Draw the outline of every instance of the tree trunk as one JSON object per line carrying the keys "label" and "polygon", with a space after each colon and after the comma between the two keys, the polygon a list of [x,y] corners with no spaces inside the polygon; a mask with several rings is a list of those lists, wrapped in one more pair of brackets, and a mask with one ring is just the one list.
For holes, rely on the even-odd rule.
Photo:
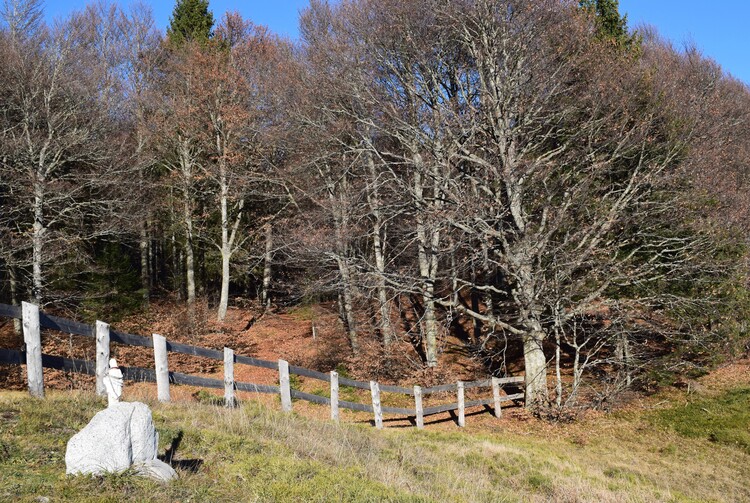
{"label": "tree trunk", "polygon": [[147,221],[145,220],[141,222],[140,237],[140,254],[141,276],[141,287],[143,291],[143,301],[144,307],[148,307],[150,296],[150,280],[149,263],[150,245],[148,237]]}
{"label": "tree trunk", "polygon": [[533,408],[541,406],[547,403],[548,399],[546,360],[543,349],[543,343],[545,336],[544,332],[540,330],[538,331],[531,331],[523,336],[525,370],[526,404],[527,408]]}
{"label": "tree trunk", "polygon": [[555,341],[556,345],[555,350],[555,373],[556,379],[555,392],[555,403],[559,409],[562,405],[562,389],[563,391],[561,372],[561,345],[560,326],[555,326]]}
{"label": "tree trunk", "polygon": [[227,313],[230,281],[230,261],[235,249],[235,243],[238,229],[242,219],[242,213],[245,202],[241,199],[237,205],[238,212],[230,232],[229,226],[228,203],[228,191],[227,172],[226,165],[222,162],[221,177],[221,201],[222,223],[222,240],[221,245],[222,267],[222,277],[221,296],[218,314],[219,321],[223,321]]}
{"label": "tree trunk", "polygon": [[44,237],[46,230],[44,226],[44,176],[38,173],[34,188],[34,221],[32,229],[32,300],[38,306],[42,307],[43,293],[43,274],[42,269]]}
{"label": "tree trunk", "polygon": [[426,287],[423,297],[424,303],[424,317],[425,349],[428,367],[437,367],[437,335],[438,329],[432,283]]}
{"label": "tree trunk", "polygon": [[348,179],[344,175],[337,183],[327,177],[328,190],[332,213],[334,218],[334,227],[336,258],[341,283],[339,287],[339,304],[340,312],[352,349],[356,353],[358,349],[358,335],[354,313],[353,292],[353,287],[348,260],[349,247],[347,242],[348,210],[345,197],[348,193]]}
{"label": "tree trunk", "polygon": [[394,332],[391,321],[390,306],[385,279],[385,255],[383,241],[383,223],[380,205],[381,204],[378,187],[378,173],[372,155],[368,152],[367,159],[371,186],[368,192],[368,202],[373,218],[373,226],[372,230],[374,255],[377,275],[376,282],[377,297],[379,305],[379,323],[384,346],[389,346],[394,338]]}
{"label": "tree trunk", "polygon": [[[16,306],[20,305],[19,293],[18,290],[18,281],[16,267],[8,263],[8,269],[10,286],[11,300],[12,305]],[[14,331],[16,335],[21,335],[22,331],[22,320],[14,318],[13,322],[14,326]]]}
{"label": "tree trunk", "polygon": [[185,227],[186,242],[185,243],[185,267],[186,279],[187,301],[188,308],[192,316],[194,310],[196,293],[194,259],[193,224],[192,186],[193,176],[193,161],[192,154],[188,140],[183,140],[179,150],[180,160],[180,168],[182,177],[183,207],[183,223]]}
{"label": "tree trunk", "polygon": [[265,250],[263,276],[262,285],[261,302],[265,309],[269,309],[271,305],[271,301],[270,288],[272,273],[273,245],[273,228],[270,223],[266,225],[265,232]]}
{"label": "tree trunk", "polygon": [[513,291],[514,300],[519,309],[519,318],[526,330],[522,337],[524,351],[526,394],[526,408],[534,408],[548,404],[546,361],[543,346],[546,335],[540,319],[543,309],[538,305],[536,297],[537,291],[536,277],[534,273],[532,254],[530,246],[520,246],[515,250],[516,254],[514,260],[517,266],[516,272],[517,286]]}
{"label": "tree trunk", "polygon": [[194,260],[193,239],[193,228],[192,213],[189,201],[186,196],[184,203],[184,216],[183,214],[186,235],[185,250],[185,269],[186,277],[187,303],[188,307],[191,311],[194,309],[196,293],[195,282]]}
{"label": "tree trunk", "polygon": [[392,342],[394,338],[394,333],[391,321],[390,306],[385,279],[385,260],[381,235],[382,230],[379,214],[376,214],[373,226],[373,242],[375,261],[377,274],[376,283],[377,295],[379,306],[380,329],[384,345],[389,346]]}
{"label": "tree trunk", "polygon": [[618,342],[615,351],[617,362],[620,368],[620,372],[625,376],[626,385],[630,386],[632,382],[631,365],[631,353],[629,341],[626,333],[622,332],[618,337]]}
{"label": "tree trunk", "polygon": [[172,233],[171,237],[172,269],[172,286],[175,292],[177,300],[182,300],[182,274],[181,255],[182,251],[178,250],[177,241],[175,233]]}
{"label": "tree trunk", "polygon": [[[231,244],[229,238],[229,221],[227,204],[228,194],[228,188],[226,176],[226,167],[224,162],[220,158],[220,200],[221,222],[221,251],[222,267],[221,292],[217,318],[219,322],[223,321],[226,315],[228,304],[230,273]],[[220,139],[216,142],[220,144]]]}
{"label": "tree trunk", "polygon": [[228,307],[229,286],[230,276],[230,250],[224,245],[222,245],[221,253],[222,265],[222,278],[220,299],[217,316],[218,321],[222,321],[225,319]]}
{"label": "tree trunk", "polygon": [[418,242],[418,262],[422,284],[422,295],[424,307],[423,335],[425,345],[426,363],[428,367],[437,367],[437,337],[438,329],[434,291],[438,267],[437,251],[440,239],[439,231],[429,228],[424,219],[424,203],[422,179],[420,171],[421,160],[418,154],[415,158],[415,165],[419,168],[415,169],[414,182],[414,190],[418,205],[416,226]]}
{"label": "tree trunk", "polygon": [[359,349],[358,344],[358,336],[354,314],[353,298],[352,289],[351,276],[348,265],[345,260],[339,258],[338,261],[339,272],[341,277],[341,293],[339,297],[341,312],[352,350],[356,353]]}

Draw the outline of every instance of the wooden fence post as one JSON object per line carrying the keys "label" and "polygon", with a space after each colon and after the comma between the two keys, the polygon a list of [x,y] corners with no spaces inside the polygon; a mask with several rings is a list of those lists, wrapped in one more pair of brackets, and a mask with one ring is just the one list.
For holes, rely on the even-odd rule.
{"label": "wooden fence post", "polygon": [[464,393],[465,389],[463,381],[458,381],[457,384],[458,406],[458,423],[459,427],[465,427],[465,406]]}
{"label": "wooden fence post", "polygon": [[235,392],[234,365],[234,352],[231,348],[224,347],[224,395],[225,407],[232,408],[236,406]]}
{"label": "wooden fence post", "polygon": [[96,394],[100,396],[107,396],[107,392],[104,384],[104,380],[108,373],[108,369],[110,356],[110,325],[104,322],[97,320],[95,325],[96,347]]}
{"label": "wooden fence post", "polygon": [[292,410],[291,394],[289,370],[288,362],[280,359],[278,362],[280,390],[282,411],[287,412],[291,412]]}
{"label": "wooden fence post", "polygon": [[491,377],[494,406],[495,417],[499,418],[502,416],[502,412],[500,398],[500,389],[499,378],[495,377]]}
{"label": "wooden fence post", "polygon": [[167,353],[166,338],[158,334],[153,334],[153,341],[155,365],[157,388],[157,394],[159,402],[170,402],[169,374]]}
{"label": "wooden fence post", "polygon": [[422,400],[422,391],[420,386],[414,386],[415,407],[416,411],[416,425],[418,429],[423,429],[424,427],[423,405]]}
{"label": "wooden fence post", "polygon": [[330,395],[331,417],[332,421],[339,422],[339,409],[338,405],[339,397],[339,377],[337,371],[330,371]]}
{"label": "wooden fence post", "polygon": [[35,397],[44,398],[43,373],[41,350],[41,336],[38,306],[26,302],[22,302],[22,322],[24,341],[26,348],[26,361],[28,386],[30,394]]}
{"label": "wooden fence post", "polygon": [[370,388],[371,392],[373,409],[375,420],[375,425],[377,429],[383,429],[383,417],[381,404],[380,397],[380,393],[379,384],[375,381],[370,381]]}

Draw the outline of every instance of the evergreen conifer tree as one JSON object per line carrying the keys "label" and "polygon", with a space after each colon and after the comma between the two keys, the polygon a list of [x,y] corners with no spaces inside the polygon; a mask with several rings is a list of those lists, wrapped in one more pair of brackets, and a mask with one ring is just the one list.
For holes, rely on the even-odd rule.
{"label": "evergreen conifer tree", "polygon": [[208,0],[177,0],[173,13],[170,19],[170,24],[167,30],[168,39],[174,44],[178,46],[188,40],[203,42],[208,41],[213,35],[212,30],[214,21],[212,12],[208,8],[209,4]]}
{"label": "evergreen conifer tree", "polygon": [[619,0],[579,0],[580,7],[591,13],[595,16],[598,37],[604,40],[609,40],[615,43],[617,46],[630,49],[638,45],[640,38],[635,34],[630,33],[627,26],[627,16],[621,16],[619,12]]}

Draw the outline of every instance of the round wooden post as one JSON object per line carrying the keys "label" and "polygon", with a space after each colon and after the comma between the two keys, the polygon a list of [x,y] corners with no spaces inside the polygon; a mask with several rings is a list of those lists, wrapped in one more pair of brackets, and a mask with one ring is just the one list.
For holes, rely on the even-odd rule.
{"label": "round wooden post", "polygon": [[234,371],[234,352],[231,348],[224,347],[224,393],[225,407],[231,408],[236,406]]}
{"label": "round wooden post", "polygon": [[465,408],[464,393],[465,389],[463,381],[457,381],[458,406],[458,423],[459,427],[465,427]]}
{"label": "round wooden post", "polygon": [[158,401],[162,402],[170,402],[169,374],[167,353],[166,338],[158,334],[153,334],[153,340],[155,365]]}
{"label": "round wooden post", "polygon": [[495,417],[500,418],[502,415],[500,396],[500,383],[499,385],[500,380],[496,377],[491,377],[494,406]]}
{"label": "round wooden post", "polygon": [[379,384],[375,381],[370,381],[370,385],[372,400],[373,409],[375,421],[375,425],[377,429],[383,429],[383,418],[381,402],[380,397],[380,393]]}
{"label": "round wooden post", "polygon": [[282,411],[287,412],[292,412],[291,392],[289,370],[288,362],[284,360],[278,360],[279,373],[279,377]]}
{"label": "round wooden post", "polygon": [[43,372],[41,348],[41,336],[38,306],[26,302],[22,302],[22,323],[25,347],[26,347],[26,360],[28,387],[30,394],[35,397],[44,398]]}
{"label": "round wooden post", "polygon": [[339,374],[335,371],[330,371],[330,397],[331,415],[331,419],[336,422],[340,421],[339,420],[339,408],[338,404],[339,400]]}
{"label": "round wooden post", "polygon": [[107,323],[97,320],[95,325],[96,347],[96,394],[100,396],[107,396],[107,392],[104,384],[104,380],[108,373],[108,369],[110,356],[110,327]]}
{"label": "round wooden post", "polygon": [[422,400],[422,391],[420,386],[414,386],[415,407],[416,411],[416,425],[418,429],[423,429],[424,427],[423,405]]}

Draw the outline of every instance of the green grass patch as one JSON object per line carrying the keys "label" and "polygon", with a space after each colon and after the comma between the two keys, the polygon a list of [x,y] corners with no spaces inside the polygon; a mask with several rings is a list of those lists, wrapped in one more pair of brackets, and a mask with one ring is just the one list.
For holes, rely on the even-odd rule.
{"label": "green grass patch", "polygon": [[656,416],[657,424],[669,428],[686,437],[699,438],[726,445],[737,447],[750,454],[750,386],[727,391],[715,397],[701,397],[695,398],[683,406],[676,406],[659,412]]}

